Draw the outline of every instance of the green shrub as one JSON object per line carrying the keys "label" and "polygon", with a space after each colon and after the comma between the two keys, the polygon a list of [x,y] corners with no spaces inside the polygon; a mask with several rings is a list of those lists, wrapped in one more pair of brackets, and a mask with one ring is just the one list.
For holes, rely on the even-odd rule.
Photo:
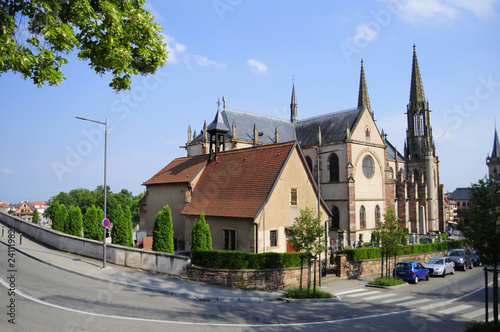
{"label": "green shrub", "polygon": [[407,283],[403,280],[398,278],[386,277],[379,277],[369,282],[370,285],[383,286],[395,286]]}
{"label": "green shrub", "polygon": [[308,292],[307,288],[299,289],[301,288],[289,288],[285,290],[284,295],[285,298],[296,299],[317,298],[333,298],[335,297],[331,294],[327,292],[321,290],[317,288],[316,289],[315,293],[314,294],[312,287]]}

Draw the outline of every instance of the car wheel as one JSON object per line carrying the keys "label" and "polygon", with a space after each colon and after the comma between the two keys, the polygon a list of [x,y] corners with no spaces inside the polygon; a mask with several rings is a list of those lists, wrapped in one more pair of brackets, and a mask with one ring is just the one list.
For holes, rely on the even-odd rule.
{"label": "car wheel", "polygon": [[446,269],[445,269],[442,274],[442,275],[440,276],[444,278],[446,275]]}
{"label": "car wheel", "polygon": [[473,269],[473,264],[472,261],[469,267],[471,269]]}
{"label": "car wheel", "polygon": [[414,283],[414,284],[418,284],[418,276],[415,276]]}
{"label": "car wheel", "polygon": [[425,280],[428,281],[429,279],[429,273],[427,273],[426,276]]}
{"label": "car wheel", "polygon": [[455,274],[455,270],[453,266],[451,274],[454,275]]}
{"label": "car wheel", "polygon": [[463,269],[464,273],[467,269],[467,267],[465,263],[464,262]]}

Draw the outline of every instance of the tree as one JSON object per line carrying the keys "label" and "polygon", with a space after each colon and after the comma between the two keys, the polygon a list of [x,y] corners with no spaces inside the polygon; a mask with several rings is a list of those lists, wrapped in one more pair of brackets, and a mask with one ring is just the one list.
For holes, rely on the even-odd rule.
{"label": "tree", "polygon": [[206,222],[204,212],[200,216],[200,220],[194,222],[192,230],[192,242],[191,251],[200,250],[212,250],[212,240],[209,226]]}
{"label": "tree", "polygon": [[38,224],[39,218],[39,214],[37,209],[36,208],[33,212],[32,222]]}
{"label": "tree", "polygon": [[471,205],[469,211],[469,223],[460,225],[461,230],[465,237],[468,238],[472,247],[478,250],[480,254],[480,259],[482,263],[493,267],[493,304],[494,324],[498,326],[498,271],[500,263],[500,184],[486,179],[481,179],[478,183],[474,184],[469,188],[470,200]]}
{"label": "tree", "polygon": [[[325,250],[324,239],[325,230],[321,223],[320,216],[314,217],[315,212],[311,208],[307,207],[304,210],[300,209],[300,216],[296,218],[294,223],[290,229],[289,241],[293,244],[294,249],[298,252],[304,252],[305,256],[308,260],[308,291],[310,290],[311,276],[311,258],[315,257],[320,253]],[[302,261],[304,257],[301,257],[301,266],[300,289],[302,289],[302,275],[303,265]],[[314,284],[314,288],[313,293],[315,293],[315,281]]]}
{"label": "tree", "polygon": [[129,247],[133,247],[134,246],[133,237],[133,229],[131,217],[131,212],[129,207],[127,206],[123,206],[123,216],[125,223],[126,221],[127,228],[127,232],[125,241],[126,243],[125,245]]}
{"label": "tree", "polygon": [[382,256],[381,272],[381,276],[384,277],[384,257],[386,261],[385,275],[387,278],[390,274],[390,269],[389,258],[394,256],[394,266],[396,262],[397,249],[401,246],[402,239],[404,235],[400,227],[400,218],[397,217],[395,212],[393,208],[389,204],[387,207],[386,214],[384,214],[384,221],[379,227],[380,248]]}
{"label": "tree", "polygon": [[59,69],[69,61],[63,56],[78,48],[78,59],[89,60],[89,64],[99,76],[109,72],[114,76],[109,86],[116,91],[130,89],[132,75],[143,75],[152,74],[166,62],[167,52],[160,33],[162,29],[158,24],[153,22],[153,15],[144,9],[145,0],[128,1],[118,0],[96,1],[80,1],[76,0],[62,1],[40,0],[36,1],[21,0],[0,2],[0,28],[2,32],[0,36],[0,73],[10,71],[22,74],[24,79],[31,79],[39,88],[45,84],[59,85],[65,77]]}
{"label": "tree", "polygon": [[54,204],[54,208],[53,213],[54,216],[52,220],[52,228],[55,230],[63,232],[65,231],[65,226],[68,215],[66,206],[56,201]]}
{"label": "tree", "polygon": [[165,252],[170,253],[174,253],[173,230],[172,216],[171,211],[168,205],[166,205],[157,213],[153,230],[153,242],[152,249],[155,251]]}
{"label": "tree", "polygon": [[114,215],[113,226],[111,234],[112,239],[112,243],[115,244],[131,247],[132,245],[132,235],[129,229],[129,223],[125,216],[124,211],[119,203]]}
{"label": "tree", "polygon": [[77,206],[71,205],[68,210],[68,216],[66,224],[65,231],[68,234],[76,236],[81,237],[82,233],[82,214],[80,208]]}
{"label": "tree", "polygon": [[89,239],[98,240],[102,240],[103,236],[102,224],[101,223],[103,219],[103,211],[99,208],[93,205],[87,209],[83,222],[83,229],[84,237]]}

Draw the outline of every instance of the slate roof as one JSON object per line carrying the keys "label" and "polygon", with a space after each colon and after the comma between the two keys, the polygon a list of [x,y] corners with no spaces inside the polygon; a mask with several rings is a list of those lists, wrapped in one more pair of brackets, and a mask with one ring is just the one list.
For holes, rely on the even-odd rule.
{"label": "slate roof", "polygon": [[219,153],[217,161],[213,160],[207,164],[194,189],[191,203],[187,204],[181,214],[186,215],[199,215],[203,212],[208,216],[240,218],[254,218],[267,199],[280,173],[295,145],[295,141],[285,143],[269,145],[254,148],[238,149]]}
{"label": "slate roof", "polygon": [[[233,122],[234,120],[236,124],[236,139],[239,139],[247,141],[253,141],[254,133],[254,125],[257,125],[257,132],[263,132],[263,135],[258,137],[259,142],[267,144],[275,144],[275,129],[278,128],[279,138],[279,142],[289,142],[295,140],[294,125],[289,121],[274,117],[257,114],[226,108],[221,113],[222,117],[227,128],[232,128]],[[193,139],[193,143],[201,141],[203,137],[201,133]],[[227,138],[232,138],[232,129],[226,135]]]}
{"label": "slate roof", "polygon": [[171,183],[177,183],[190,182],[202,169],[205,165],[208,159],[208,155],[199,155],[192,157],[187,157],[179,158],[175,159],[147,181],[142,184],[147,185],[151,185]]}
{"label": "slate roof", "polygon": [[[385,138],[384,140],[385,144],[387,147],[387,159],[390,160],[396,160],[396,148]],[[402,154],[399,153],[399,150],[397,153],[398,161],[400,161],[404,162],[404,158],[403,158]]]}
{"label": "slate roof", "polygon": [[471,196],[469,192],[469,188],[460,187],[458,188],[457,188],[451,193],[448,194],[455,200],[469,200]]}
{"label": "slate roof", "polygon": [[361,114],[362,110],[356,108],[338,112],[299,121],[295,126],[297,141],[301,147],[314,146],[318,144],[318,126],[321,126],[322,139],[322,143],[325,144],[344,141],[347,137],[346,129],[348,122],[351,129]]}

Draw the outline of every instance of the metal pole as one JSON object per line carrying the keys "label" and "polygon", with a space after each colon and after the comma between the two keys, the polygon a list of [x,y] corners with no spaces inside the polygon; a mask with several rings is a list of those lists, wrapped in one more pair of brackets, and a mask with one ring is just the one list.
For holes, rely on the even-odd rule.
{"label": "metal pole", "polygon": [[485,322],[487,323],[489,318],[488,315],[489,306],[488,291],[488,277],[487,272],[488,274],[487,267],[484,267],[485,283]]}
{"label": "metal pole", "polygon": [[[105,136],[104,157],[104,219],[106,219],[107,195],[106,173],[107,151],[107,118],[105,118]],[[108,228],[104,227],[103,248],[103,269],[106,268],[106,241],[107,229]]]}
{"label": "metal pole", "polygon": [[[317,150],[317,172],[318,192],[318,221],[320,218],[320,171],[319,156],[320,158],[319,145],[316,150]],[[323,286],[322,285],[322,270],[321,255],[321,251],[319,254],[319,287]]]}

